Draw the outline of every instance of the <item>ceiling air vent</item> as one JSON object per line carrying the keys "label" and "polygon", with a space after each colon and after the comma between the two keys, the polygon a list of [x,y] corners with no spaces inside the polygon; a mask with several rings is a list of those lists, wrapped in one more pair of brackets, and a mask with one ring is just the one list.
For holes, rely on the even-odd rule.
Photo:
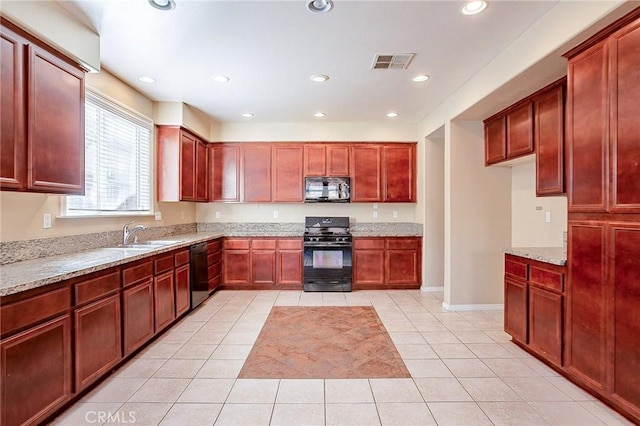
{"label": "ceiling air vent", "polygon": [[409,65],[415,55],[414,53],[407,53],[403,54],[377,54],[374,58],[372,69],[406,69]]}

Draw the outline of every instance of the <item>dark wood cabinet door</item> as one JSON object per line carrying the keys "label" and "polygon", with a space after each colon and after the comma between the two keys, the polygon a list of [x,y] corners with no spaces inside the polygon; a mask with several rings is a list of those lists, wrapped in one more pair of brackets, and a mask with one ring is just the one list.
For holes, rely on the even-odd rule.
{"label": "dark wood cabinet door", "polygon": [[120,294],[116,294],[78,309],[74,310],[75,364],[75,374],[76,392],[81,390],[105,374],[122,359],[121,332],[121,317]]}
{"label": "dark wood cabinet door", "polygon": [[485,148],[485,165],[490,165],[506,160],[506,120],[505,116],[499,116],[485,121],[484,124]]}
{"label": "dark wood cabinet door", "polygon": [[175,318],[175,306],[174,271],[172,270],[154,277],[154,305],[155,327],[155,333],[159,332],[168,326]]}
{"label": "dark wood cabinet door", "polygon": [[533,132],[533,105],[531,101],[528,101],[523,104],[514,108],[507,113],[506,120],[506,150],[507,158],[509,159],[533,153],[534,149]]}
{"label": "dark wood cabinet door", "polygon": [[186,264],[175,268],[175,309],[176,317],[180,316],[189,310],[191,301],[190,300],[190,264]]}
{"label": "dark wood cabinet door", "polygon": [[610,228],[611,247],[610,286],[613,291],[613,304],[612,308],[613,322],[613,358],[614,366],[613,370],[612,385],[613,397],[628,405],[633,405],[636,413],[640,414],[640,278],[640,223],[611,223]]}
{"label": "dark wood cabinet door", "polygon": [[561,294],[544,289],[533,285],[529,285],[529,347],[538,353],[545,359],[553,363],[560,367],[562,363],[563,296]]}
{"label": "dark wood cabinet door", "polygon": [[71,319],[68,314],[33,328],[0,342],[1,372],[0,383],[1,389],[2,425],[38,424],[68,400],[72,393],[72,372]]}
{"label": "dark wood cabinet door", "polygon": [[251,250],[251,284],[276,284],[276,250]]}
{"label": "dark wood cabinet door", "polygon": [[154,310],[153,287],[153,278],[149,277],[137,285],[123,290],[123,328],[124,356],[128,355],[148,341],[154,334]]}
{"label": "dark wood cabinet door", "polygon": [[240,181],[240,147],[232,145],[224,145],[213,143],[209,145],[209,201],[240,202],[240,191],[239,187]]}
{"label": "dark wood cabinet door", "polygon": [[611,157],[611,211],[615,213],[640,213],[640,71],[640,22],[640,18],[635,21],[610,37],[610,113]]}
{"label": "dark wood cabinet door", "polygon": [[353,256],[353,283],[361,288],[365,288],[369,285],[380,285],[384,284],[385,276],[385,262],[384,239],[359,239],[354,241]]}
{"label": "dark wood cabinet door", "polygon": [[241,148],[242,162],[242,175],[243,191],[242,202],[268,202],[272,200],[271,187],[271,146],[267,144],[255,144],[257,145],[244,146]]}
{"label": "dark wood cabinet door", "polygon": [[604,391],[607,361],[606,352],[606,335],[607,331],[606,304],[608,297],[606,289],[606,262],[605,253],[606,247],[605,224],[598,222],[570,222],[568,229],[568,266],[569,282],[567,290],[567,350],[566,367],[575,375],[581,378],[584,384],[600,392]]}
{"label": "dark wood cabinet door", "polygon": [[303,157],[303,150],[302,146],[280,146],[276,145],[272,147],[273,167],[273,202],[302,202],[304,198]]}
{"label": "dark wood cabinet door", "polygon": [[504,317],[504,326],[505,332],[511,335],[513,339],[521,343],[526,344],[528,340],[527,326],[528,320],[528,298],[527,283],[525,282],[505,277],[504,284],[505,288],[504,293],[505,300]]}
{"label": "dark wood cabinet door", "polygon": [[384,202],[415,202],[416,198],[416,170],[415,145],[411,144],[386,145],[383,150],[384,154],[383,158],[384,170],[383,178],[384,198]]}
{"label": "dark wood cabinet door", "polygon": [[349,157],[350,149],[348,145],[338,145],[328,144],[326,147],[326,176],[330,176],[343,177],[350,176],[350,155]]}
{"label": "dark wood cabinet door", "polygon": [[540,196],[549,195],[559,195],[564,193],[564,84],[559,84],[536,97],[534,101],[535,118],[534,116],[535,129],[534,131],[535,139],[536,163],[536,195]]}
{"label": "dark wood cabinet door", "polygon": [[84,162],[84,73],[45,50],[31,44],[28,48],[28,102],[27,138],[28,154],[27,160],[28,182],[28,189],[36,191],[71,194],[84,194],[84,181],[85,177]]}
{"label": "dark wood cabinet door", "polygon": [[352,173],[351,186],[351,202],[377,202],[382,201],[382,175],[381,171],[382,153],[382,146],[368,144],[366,145],[353,145],[351,148]]}
{"label": "dark wood cabinet door", "polygon": [[188,133],[181,131],[180,136],[180,200],[185,201],[196,201],[196,152],[197,140]]}
{"label": "dark wood cabinet door", "polygon": [[223,284],[250,284],[251,280],[250,269],[250,250],[225,250],[223,252]]}
{"label": "dark wood cabinet door", "polygon": [[25,98],[24,81],[24,47],[28,41],[1,25],[0,30],[0,86],[1,90],[0,101],[0,150],[2,154],[0,158],[0,189],[24,189],[26,185],[26,155],[25,118],[24,102]]}
{"label": "dark wood cabinet door", "polygon": [[608,140],[608,49],[605,41],[593,46],[569,60],[568,69],[566,141],[568,206],[569,212],[606,212],[608,208],[609,147]]}
{"label": "dark wood cabinet door", "polygon": [[302,284],[302,276],[303,272],[302,267],[303,252],[301,248],[300,250],[278,250],[277,255],[277,269],[278,273],[277,280],[277,284],[282,285],[298,285]]}
{"label": "dark wood cabinet door", "polygon": [[326,176],[326,150],[327,146],[323,144],[304,145],[304,176]]}
{"label": "dark wood cabinet door", "polygon": [[208,201],[208,152],[207,145],[199,139],[196,144],[196,156],[195,179],[195,200],[199,202],[204,202]]}

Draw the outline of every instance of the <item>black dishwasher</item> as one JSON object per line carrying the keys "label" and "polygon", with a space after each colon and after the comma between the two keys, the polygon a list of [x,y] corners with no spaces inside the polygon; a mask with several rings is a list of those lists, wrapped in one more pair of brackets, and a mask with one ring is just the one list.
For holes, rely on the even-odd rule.
{"label": "black dishwasher", "polygon": [[191,309],[193,309],[200,305],[209,296],[208,281],[207,248],[207,243],[198,243],[190,247],[190,273]]}

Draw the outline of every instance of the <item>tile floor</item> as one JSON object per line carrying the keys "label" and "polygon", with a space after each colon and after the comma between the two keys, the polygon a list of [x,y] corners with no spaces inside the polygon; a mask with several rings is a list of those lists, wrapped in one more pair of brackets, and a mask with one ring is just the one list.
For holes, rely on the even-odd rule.
{"label": "tile floor", "polygon": [[[501,311],[450,312],[441,307],[442,293],[396,290],[392,291],[361,291],[350,293],[306,293],[298,291],[220,291],[55,420],[58,425],[107,424],[166,425],[297,425],[581,425],[631,425],[626,420],[514,345],[503,331]],[[373,305],[397,347],[412,377],[403,379],[237,379],[238,374],[270,310],[274,306],[320,306]]]}

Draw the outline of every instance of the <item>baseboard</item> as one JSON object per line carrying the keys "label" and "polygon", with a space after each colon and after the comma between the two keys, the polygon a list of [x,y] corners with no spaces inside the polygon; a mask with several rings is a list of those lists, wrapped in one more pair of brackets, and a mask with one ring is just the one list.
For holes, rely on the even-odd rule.
{"label": "baseboard", "polygon": [[420,289],[420,291],[429,292],[443,292],[444,290],[444,286],[421,286]]}
{"label": "baseboard", "polygon": [[504,304],[478,304],[456,305],[450,305],[444,302],[442,303],[442,307],[450,311],[489,311],[496,310],[496,311],[504,309]]}

